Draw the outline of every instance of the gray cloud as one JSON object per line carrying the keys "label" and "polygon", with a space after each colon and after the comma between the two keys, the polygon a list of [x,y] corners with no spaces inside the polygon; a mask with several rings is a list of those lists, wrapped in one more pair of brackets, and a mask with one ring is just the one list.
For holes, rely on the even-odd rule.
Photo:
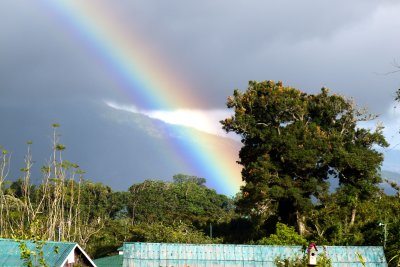
{"label": "gray cloud", "polygon": [[108,96],[117,97],[111,92],[116,85],[114,81],[87,48],[83,47],[77,38],[69,31],[64,28],[61,22],[50,16],[43,6],[38,3],[29,3],[25,1],[15,0],[17,1],[1,1],[0,6],[0,15],[1,19],[0,28],[1,37],[0,48],[0,104],[5,105],[46,105],[53,102],[60,104],[66,104],[77,99],[90,99],[97,98],[101,99]]}
{"label": "gray cloud", "polygon": [[[115,1],[103,0],[93,1],[87,0],[92,5],[107,5],[107,11],[119,20],[125,34],[141,39],[151,51],[162,56],[163,62],[182,78],[189,82],[189,89],[198,99],[197,106],[175,107],[186,109],[223,109],[227,97],[237,88],[245,90],[249,80],[282,80],[284,84],[296,87],[310,93],[317,92],[324,85],[333,91],[354,98],[357,103],[383,115],[388,124],[393,125],[394,119],[385,115],[393,100],[394,91],[400,87],[400,74],[381,75],[394,69],[392,62],[396,59],[400,62],[400,36],[397,31],[400,27],[400,3],[396,1],[357,0],[353,1],[311,1],[270,1],[260,0],[238,1],[187,1],[125,0]],[[14,132],[24,133],[24,139],[38,127],[34,122],[39,119],[46,127],[59,117],[70,125],[90,125],[92,133],[103,132],[110,127],[95,116],[103,112],[101,108],[84,108],[89,103],[101,103],[104,99],[124,104],[133,104],[122,92],[119,78],[108,69],[106,60],[100,57],[65,21],[50,10],[45,1],[3,0],[0,4],[0,100],[2,127],[10,127],[8,134],[0,133],[0,142],[11,140]],[[30,124],[21,130],[17,118],[25,118]],[[96,137],[90,137],[91,145],[96,146]],[[129,139],[129,132],[124,132],[125,138]],[[137,133],[137,139],[142,138],[142,133]],[[84,138],[78,133],[74,138]],[[105,137],[98,142],[108,142]],[[152,140],[147,140],[144,144],[151,144]]]}
{"label": "gray cloud", "polygon": [[221,107],[234,88],[245,89],[248,80],[278,79],[307,91],[315,91],[324,85],[355,99],[362,105],[370,106],[373,111],[382,112],[381,106],[389,104],[396,85],[396,79],[375,74],[390,70],[392,60],[397,57],[400,39],[396,33],[399,23],[398,13],[400,6],[396,1],[300,1],[235,1],[205,1],[197,3],[176,1],[125,1],[120,13],[127,21],[139,29],[140,34],[146,37],[153,48],[165,55],[178,67],[183,76],[190,77],[197,94],[208,100],[207,105]]}
{"label": "gray cloud", "polygon": [[[106,2],[111,12],[126,26],[127,34],[137,34],[146,41],[149,47],[166,58],[166,64],[173,66],[180,75],[190,81],[194,94],[205,100],[199,101],[204,107],[215,108],[223,107],[227,96],[236,88],[245,89],[248,80],[278,79],[307,91],[315,91],[324,85],[352,97],[380,113],[380,106],[389,104],[391,94],[397,87],[395,78],[374,74],[391,70],[391,61],[398,56],[399,38],[397,32],[399,22],[398,13],[400,6],[396,1],[288,1],[204,1],[200,2],[164,1],[125,1],[114,3]],[[0,77],[3,96],[25,95],[38,100],[49,97],[61,98],[104,96],[117,99],[113,87],[119,86],[99,59],[80,43],[70,29],[65,28],[62,21],[50,15],[44,4],[34,4],[23,1],[7,1],[1,3],[0,13],[3,22],[0,27],[2,38],[1,47]]]}

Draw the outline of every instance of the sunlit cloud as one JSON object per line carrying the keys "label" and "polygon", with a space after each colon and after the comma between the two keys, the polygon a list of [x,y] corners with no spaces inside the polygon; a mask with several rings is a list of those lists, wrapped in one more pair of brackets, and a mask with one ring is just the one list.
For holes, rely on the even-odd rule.
{"label": "sunlit cloud", "polygon": [[220,136],[228,137],[226,133],[223,129],[219,121],[231,116],[231,112],[228,110],[213,109],[209,110],[202,110],[180,109],[175,110],[171,111],[155,110],[141,110],[136,107],[132,105],[123,105],[110,101],[105,101],[106,105],[114,109],[121,110],[144,115],[149,117],[153,119],[157,119],[169,124],[185,126],[190,127],[203,132]]}

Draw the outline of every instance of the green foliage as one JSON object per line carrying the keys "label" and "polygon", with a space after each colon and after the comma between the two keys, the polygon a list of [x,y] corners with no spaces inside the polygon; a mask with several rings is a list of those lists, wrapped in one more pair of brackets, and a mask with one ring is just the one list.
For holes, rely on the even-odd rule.
{"label": "green foliage", "polygon": [[362,265],[363,266],[365,267],[366,265],[364,258],[363,258],[362,254],[357,252],[356,254],[359,261]]}
{"label": "green foliage", "polygon": [[66,149],[66,146],[62,144],[56,144],[56,147],[55,147],[57,151],[61,151]]}
{"label": "green foliage", "polygon": [[257,240],[257,244],[264,245],[297,245],[306,246],[308,242],[304,237],[300,235],[295,231],[294,227],[288,226],[282,223],[278,222],[276,226],[276,234],[272,234],[268,237],[265,237],[258,241]]}
{"label": "green foliage", "polygon": [[306,256],[302,256],[304,257],[294,257],[287,259],[276,258],[274,262],[277,267],[307,267],[307,260]]}
{"label": "green foliage", "polygon": [[[308,260],[306,255],[301,256],[303,257],[298,256],[294,256],[291,258],[286,259],[276,258],[274,262],[277,267],[308,267]],[[317,265],[315,266],[322,267],[332,267],[332,263],[331,259],[324,254],[320,253],[318,256],[317,261]]]}
{"label": "green foliage", "polygon": [[154,223],[161,222],[166,224],[170,224],[180,221],[187,223],[192,223],[200,227],[204,227],[214,221],[224,221],[229,220],[233,212],[233,204],[232,200],[223,195],[217,194],[215,191],[204,186],[203,178],[199,178],[191,176],[184,178],[175,176],[173,183],[147,180],[142,183],[133,185],[129,189],[131,197],[128,207],[128,211],[133,223]]}
{"label": "green foliage", "polygon": [[139,224],[132,227],[132,241],[151,242],[178,243],[191,243],[200,244],[215,243],[219,243],[222,241],[219,239],[215,239],[211,238],[200,231],[195,229],[192,225],[186,224],[181,222],[167,225],[161,223],[145,224]]}
{"label": "green foliage", "polygon": [[[13,236],[13,239],[17,240],[19,244],[20,254],[20,259],[23,260],[24,266],[31,267],[41,266],[42,267],[49,267],[49,266],[45,259],[44,255],[43,248],[46,243],[43,239],[43,236],[39,235],[37,230],[39,226],[39,221],[35,221],[30,224],[28,233],[21,233],[17,236]],[[34,244],[34,249],[29,249],[27,245],[25,240],[28,240]],[[56,255],[59,251],[55,251]]]}
{"label": "green foliage", "polygon": [[43,251],[43,247],[45,243],[45,242],[38,240],[34,240],[32,241],[35,245],[35,246],[34,250],[29,250],[24,241],[19,241],[19,248],[21,252],[21,256],[20,257],[23,261],[24,262],[24,266],[31,267],[41,266],[42,267],[49,267],[49,266],[45,259]]}
{"label": "green foliage", "polygon": [[375,118],[364,111],[356,109],[354,103],[341,96],[329,94],[328,89],[322,88],[319,94],[311,95],[291,87],[284,87],[281,82],[266,81],[258,82],[250,81],[248,88],[244,93],[234,89],[234,95],[228,98],[227,107],[234,109],[234,115],[220,122],[227,132],[234,132],[241,136],[243,145],[239,153],[240,163],[243,167],[242,176],[246,183],[242,188],[242,197],[237,203],[239,212],[259,218],[267,218],[273,214],[279,216],[282,222],[296,226],[300,232],[305,232],[305,214],[313,209],[312,197],[320,202],[329,192],[328,175],[338,179],[343,190],[349,192],[350,202],[346,205],[352,205],[354,212],[359,201],[372,197],[380,180],[378,169],[383,159],[382,154],[374,149],[375,146],[387,146],[380,127],[373,131],[358,127],[357,122]]}
{"label": "green foliage", "polygon": [[95,235],[91,239],[85,249],[91,256],[93,258],[98,258],[103,257],[114,254],[117,250],[123,243],[132,239],[132,227],[129,218],[113,218],[115,219],[105,221],[105,227]]}
{"label": "green foliage", "polygon": [[[303,256],[294,256],[290,258],[286,259],[277,258],[274,262],[277,267],[308,267],[308,260],[307,255],[304,254]],[[332,260],[324,254],[320,253],[318,256],[317,261],[317,265],[315,266],[324,267],[332,267]]]}
{"label": "green foliage", "polygon": [[173,176],[173,182],[178,184],[193,183],[194,183],[200,186],[205,186],[206,180],[205,178],[200,178],[195,176],[191,176],[183,174],[177,174]]}
{"label": "green foliage", "polygon": [[332,267],[332,260],[325,254],[319,254],[317,261],[317,266],[324,267]]}

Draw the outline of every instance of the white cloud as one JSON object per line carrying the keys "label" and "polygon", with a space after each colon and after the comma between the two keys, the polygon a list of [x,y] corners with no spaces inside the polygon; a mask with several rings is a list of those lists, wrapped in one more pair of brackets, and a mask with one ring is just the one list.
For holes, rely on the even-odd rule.
{"label": "white cloud", "polygon": [[385,137],[389,144],[389,148],[376,148],[384,154],[384,161],[382,165],[382,169],[387,171],[400,172],[400,167],[398,159],[400,154],[400,132],[399,134],[400,126],[400,111],[398,103],[392,102],[390,106],[385,110],[385,113],[380,115],[377,120],[373,121],[364,122],[359,124],[360,127],[371,129],[375,129],[377,121],[384,126],[383,133]]}
{"label": "white cloud", "polygon": [[393,149],[400,150],[400,132],[399,134],[400,128],[400,108],[398,104],[399,103],[392,103],[389,107],[386,112],[382,117],[383,123],[385,127],[384,132],[384,134],[387,140],[390,144],[390,149]]}
{"label": "white cloud", "polygon": [[399,105],[393,102],[386,110],[384,114],[380,114],[377,119],[371,121],[367,121],[359,122],[358,125],[360,127],[369,129],[374,130],[376,129],[377,125],[381,125],[384,127],[382,131],[386,139],[390,146],[384,150],[400,150],[400,132],[399,134],[400,128],[400,107],[395,107]]}
{"label": "white cloud", "polygon": [[176,125],[180,125],[190,127],[207,133],[226,137],[227,135],[219,122],[221,120],[231,116],[230,110],[214,109],[207,110],[203,110],[179,109],[170,111],[158,110],[141,110],[136,107],[132,105],[123,105],[110,101],[105,101],[106,105],[114,109],[127,111],[129,112],[142,114],[151,118],[160,120],[166,123]]}

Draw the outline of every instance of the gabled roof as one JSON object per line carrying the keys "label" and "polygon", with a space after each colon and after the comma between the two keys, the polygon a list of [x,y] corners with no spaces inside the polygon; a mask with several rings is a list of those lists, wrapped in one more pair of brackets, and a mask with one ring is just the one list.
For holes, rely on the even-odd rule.
{"label": "gabled roof", "polygon": [[[41,241],[39,242],[43,242],[43,246],[41,250],[43,253],[44,258],[47,264],[52,267],[55,266],[63,266],[67,261],[69,255],[76,249],[81,253],[92,266],[96,266],[90,258],[84,251],[77,243],[67,242]],[[19,266],[23,266],[24,261],[21,258],[21,253],[20,246],[21,242],[25,244],[28,250],[38,252],[37,245],[40,243],[35,243],[32,241],[26,240],[22,240],[18,241],[9,239],[0,239],[0,266],[6,266],[10,267]],[[38,258],[31,257],[35,267],[40,263],[37,262]]]}
{"label": "gabled roof", "polygon": [[[275,260],[280,259],[291,259],[305,255],[307,249],[300,246],[273,246],[251,245],[202,244],[177,244],[155,243],[124,243],[124,255],[123,266],[167,266],[180,266],[185,264],[193,266],[275,266]],[[387,265],[382,247],[362,246],[318,246],[318,255],[326,254],[331,260],[333,267],[342,267],[361,266],[358,254],[361,255],[367,266],[381,266],[386,267]]]}

